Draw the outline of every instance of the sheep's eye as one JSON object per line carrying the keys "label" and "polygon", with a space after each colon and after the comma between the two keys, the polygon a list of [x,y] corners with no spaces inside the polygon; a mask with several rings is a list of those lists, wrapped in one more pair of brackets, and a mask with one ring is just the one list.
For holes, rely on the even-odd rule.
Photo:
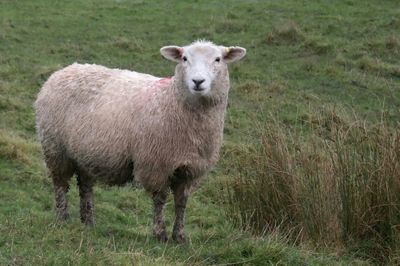
{"label": "sheep's eye", "polygon": [[217,62],[220,62],[220,57],[218,57],[214,60]]}
{"label": "sheep's eye", "polygon": [[184,55],[182,59],[184,59],[182,60],[186,62],[187,61],[187,57],[185,56]]}

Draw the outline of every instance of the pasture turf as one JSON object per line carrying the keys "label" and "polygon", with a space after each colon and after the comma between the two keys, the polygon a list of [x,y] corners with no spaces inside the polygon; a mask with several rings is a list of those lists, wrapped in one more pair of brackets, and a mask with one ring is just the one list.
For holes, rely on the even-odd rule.
{"label": "pasture turf", "polygon": [[[333,250],[315,251],[315,247],[305,243],[295,246],[279,233],[256,237],[235,227],[225,214],[220,182],[226,177],[223,163],[216,166],[189,201],[186,221],[187,245],[161,244],[152,238],[150,229],[152,214],[150,198],[140,189],[132,185],[111,188],[100,186],[95,187],[96,227],[88,228],[80,224],[78,217],[78,195],[74,181],[69,195],[71,219],[64,223],[57,222],[54,216],[52,186],[45,169],[36,137],[33,104],[40,87],[52,72],[74,62],[99,64],[115,68],[122,68],[164,76],[173,75],[174,65],[160,57],[159,48],[165,45],[185,45],[197,39],[208,39],[218,44],[244,46],[248,51],[246,58],[230,67],[232,85],[229,105],[226,116],[225,144],[221,160],[229,160],[224,152],[254,142],[256,125],[267,123],[268,114],[275,114],[287,127],[295,127],[319,112],[326,110],[340,110],[372,121],[384,115],[393,123],[397,123],[400,112],[400,7],[397,0],[379,1],[308,1],[203,1],[79,0],[63,1],[37,0],[0,0],[0,265],[72,264],[121,265],[130,263],[148,265],[206,264],[285,265],[327,265],[368,264],[368,261],[359,261],[350,253],[342,254]],[[166,209],[169,230],[171,225],[172,208],[170,200]]]}

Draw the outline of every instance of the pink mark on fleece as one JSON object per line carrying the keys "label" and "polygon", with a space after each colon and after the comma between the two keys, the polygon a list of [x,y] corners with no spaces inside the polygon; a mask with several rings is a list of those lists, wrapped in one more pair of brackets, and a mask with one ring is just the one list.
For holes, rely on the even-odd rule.
{"label": "pink mark on fleece", "polygon": [[170,77],[166,77],[156,80],[155,83],[156,86],[160,86],[165,84],[169,82],[173,77],[174,76],[168,76]]}

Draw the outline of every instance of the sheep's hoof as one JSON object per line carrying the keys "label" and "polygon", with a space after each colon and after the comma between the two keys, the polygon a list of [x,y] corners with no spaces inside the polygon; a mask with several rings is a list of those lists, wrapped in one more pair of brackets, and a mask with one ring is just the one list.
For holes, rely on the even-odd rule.
{"label": "sheep's hoof", "polygon": [[87,226],[91,227],[95,226],[95,222],[92,220],[88,221],[86,221],[83,223]]}
{"label": "sheep's hoof", "polygon": [[56,218],[58,221],[65,221],[69,219],[69,214],[65,212],[66,213],[57,213]]}
{"label": "sheep's hoof", "polygon": [[172,236],[173,240],[179,244],[185,244],[186,242],[185,238],[183,234],[173,234]]}
{"label": "sheep's hoof", "polygon": [[162,232],[155,234],[154,235],[157,240],[164,243],[168,241],[168,236],[166,232],[167,231],[162,231]]}
{"label": "sheep's hoof", "polygon": [[87,226],[94,226],[95,224],[94,219],[92,218],[87,217],[89,218],[81,218],[81,222]]}

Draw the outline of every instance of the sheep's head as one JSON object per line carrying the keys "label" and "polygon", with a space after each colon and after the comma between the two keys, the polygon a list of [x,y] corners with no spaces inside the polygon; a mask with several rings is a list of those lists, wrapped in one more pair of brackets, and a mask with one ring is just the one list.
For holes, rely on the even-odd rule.
{"label": "sheep's head", "polygon": [[224,80],[222,81],[228,80],[227,68],[226,64],[239,60],[246,54],[246,50],[241,47],[231,47],[217,46],[210,42],[198,41],[186,47],[172,46],[166,46],[160,49],[161,54],[167,59],[178,63],[175,78],[180,79],[181,84],[193,95],[206,96],[214,94],[213,90],[217,90],[214,85],[218,83],[217,81]]}

